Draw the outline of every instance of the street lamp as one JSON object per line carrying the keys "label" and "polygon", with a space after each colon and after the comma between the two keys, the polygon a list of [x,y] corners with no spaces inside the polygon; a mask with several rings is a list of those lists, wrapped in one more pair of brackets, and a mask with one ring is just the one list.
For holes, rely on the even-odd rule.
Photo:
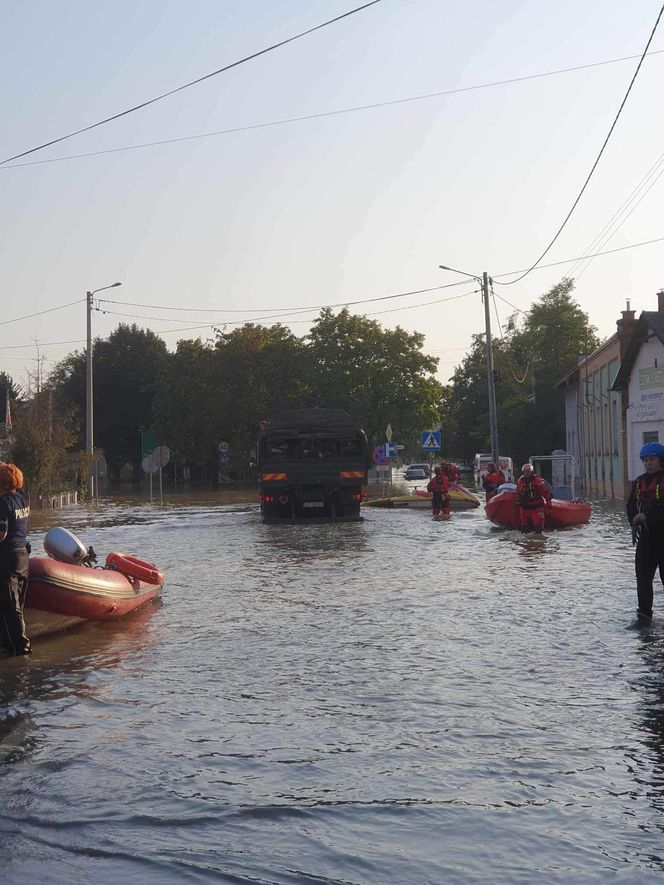
{"label": "street lamp", "polygon": [[95,480],[91,468],[94,446],[93,419],[93,368],[92,345],[92,320],[93,296],[98,292],[123,285],[120,281],[115,283],[87,292],[87,343],[86,366],[86,451],[89,461],[90,469],[89,473],[90,495],[97,491],[94,487]]}

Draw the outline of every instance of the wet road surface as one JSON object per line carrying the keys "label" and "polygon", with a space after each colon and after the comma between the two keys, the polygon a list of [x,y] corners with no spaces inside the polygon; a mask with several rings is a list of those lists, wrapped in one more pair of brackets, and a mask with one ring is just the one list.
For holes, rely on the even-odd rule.
{"label": "wet road surface", "polygon": [[481,510],[454,514],[449,523],[433,523],[426,511],[368,510],[362,525],[262,526],[255,505],[224,504],[209,496],[175,499],[163,508],[130,501],[35,515],[31,533],[36,553],[48,525],[64,524],[103,555],[118,548],[155,562],[168,573],[162,600],[119,623],[90,624],[36,644],[32,660],[0,660],[0,865],[3,883],[229,882],[276,883],[660,882],[664,868],[664,595],[658,587],[655,608],[661,620],[645,635],[624,630],[635,609],[632,544],[620,506],[597,503],[591,525],[534,539],[490,526]]}

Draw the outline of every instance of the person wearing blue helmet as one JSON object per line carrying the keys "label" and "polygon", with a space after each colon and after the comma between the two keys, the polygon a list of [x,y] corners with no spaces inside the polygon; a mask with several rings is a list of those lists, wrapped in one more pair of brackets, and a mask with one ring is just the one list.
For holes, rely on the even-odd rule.
{"label": "person wearing blue helmet", "polygon": [[635,564],[638,603],[637,616],[631,627],[637,628],[649,625],[652,621],[653,593],[653,580],[658,567],[661,581],[664,583],[664,445],[657,443],[647,443],[642,446],[640,454],[645,470],[634,482],[627,504],[627,515],[632,528],[636,545]]}

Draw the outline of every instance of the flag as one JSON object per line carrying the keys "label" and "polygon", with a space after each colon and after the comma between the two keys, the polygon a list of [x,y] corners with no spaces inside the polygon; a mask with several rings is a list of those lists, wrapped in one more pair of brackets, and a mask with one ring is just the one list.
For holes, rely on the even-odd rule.
{"label": "flag", "polygon": [[6,395],[6,403],[5,424],[5,428],[8,433],[12,430],[12,423],[11,408],[10,403],[9,390],[7,390]]}

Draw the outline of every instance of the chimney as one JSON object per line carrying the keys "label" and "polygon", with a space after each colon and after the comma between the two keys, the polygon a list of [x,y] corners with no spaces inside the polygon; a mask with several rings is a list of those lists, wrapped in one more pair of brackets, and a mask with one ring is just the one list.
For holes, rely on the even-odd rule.
{"label": "chimney", "polygon": [[[623,359],[634,329],[637,323],[635,316],[635,311],[630,309],[630,299],[626,300],[626,309],[622,311],[622,318],[617,321],[617,332],[620,348],[620,358]],[[659,294],[661,307],[660,309],[664,310],[664,291]]]}
{"label": "chimney", "polygon": [[664,290],[660,290],[657,294],[658,300],[658,312],[664,312]]}

